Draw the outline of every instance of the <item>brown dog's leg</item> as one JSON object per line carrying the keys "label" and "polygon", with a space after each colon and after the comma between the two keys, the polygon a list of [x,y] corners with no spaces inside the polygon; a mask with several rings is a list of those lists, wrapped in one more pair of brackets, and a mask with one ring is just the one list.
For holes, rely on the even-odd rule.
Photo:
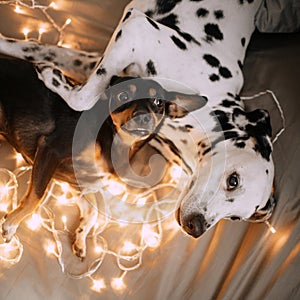
{"label": "brown dog's leg", "polygon": [[60,161],[58,152],[53,150],[53,148],[48,146],[44,140],[38,147],[35,158],[32,170],[30,181],[25,196],[21,200],[17,208],[7,214],[4,218],[4,222],[2,225],[2,235],[5,241],[8,242],[11,240],[17,229],[20,223],[28,216],[34,212],[41,202],[47,186],[53,175],[57,166]]}
{"label": "brown dog's leg", "polygon": [[75,233],[75,240],[72,247],[73,253],[79,257],[83,259],[86,255],[86,240],[87,236],[96,222],[98,215],[97,203],[95,195],[91,193],[89,193],[77,201],[77,204],[80,211],[80,223]]}

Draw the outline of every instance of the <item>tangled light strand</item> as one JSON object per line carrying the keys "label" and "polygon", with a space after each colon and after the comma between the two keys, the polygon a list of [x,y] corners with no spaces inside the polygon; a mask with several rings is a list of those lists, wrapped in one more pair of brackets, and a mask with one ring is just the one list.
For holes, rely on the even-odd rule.
{"label": "tangled light strand", "polygon": [[[49,13],[48,10],[52,9],[53,10],[58,10],[58,5],[54,2],[52,2],[48,5],[40,5],[36,0],[31,0],[27,2],[19,0],[6,0],[2,1],[0,0],[0,4],[5,5],[10,5],[14,7],[14,12],[18,14],[25,14],[25,11],[22,9],[38,10],[44,15],[48,22],[47,25],[41,23],[38,32],[38,36],[36,40],[40,43],[43,33],[47,32],[52,27],[58,34],[58,38],[57,45],[62,47],[64,39],[65,29],[72,22],[72,18],[67,18],[63,25],[59,26],[57,22],[54,19]],[[29,34],[31,31],[29,28],[25,27],[22,31],[26,40],[29,38]]]}
{"label": "tangled light strand", "polygon": [[[52,240],[46,239],[44,244],[44,248],[47,254],[56,258],[60,267],[62,272],[74,279],[78,279],[89,278],[92,282],[91,289],[98,292],[103,291],[106,287],[104,279],[93,277],[100,268],[106,256],[109,255],[115,258],[117,266],[121,272],[121,277],[111,278],[110,286],[116,291],[121,291],[126,287],[124,280],[127,273],[135,270],[141,266],[144,252],[147,248],[154,249],[158,247],[161,243],[163,231],[162,227],[163,217],[168,215],[170,206],[175,207],[176,200],[168,199],[157,199],[155,192],[165,188],[169,188],[176,189],[178,177],[175,176],[174,169],[178,166],[174,166],[170,169],[173,176],[169,183],[158,184],[142,193],[134,195],[128,192],[125,186],[118,193],[121,199],[121,205],[131,197],[131,202],[137,204],[136,207],[143,207],[150,198],[154,201],[148,210],[147,208],[143,223],[136,225],[142,227],[139,231],[139,242],[135,243],[121,239],[116,250],[110,249],[109,242],[103,235],[104,231],[108,231],[112,225],[126,226],[117,219],[112,218],[110,214],[105,213],[100,215],[96,221],[92,232],[88,238],[93,242],[89,249],[96,253],[96,257],[92,259],[85,270],[79,273],[75,273],[66,266],[63,256],[65,246],[63,244],[61,236],[67,236],[70,232],[67,225],[67,217],[65,214],[61,219],[63,226],[62,230],[57,228],[57,217],[51,206],[57,208],[58,204],[70,206],[74,206],[79,199],[91,191],[84,190],[80,192],[71,188],[68,184],[53,180],[49,188],[42,204],[37,211],[26,220],[27,227],[32,231],[36,231],[42,228],[52,235]],[[31,170],[31,166],[21,166],[12,172],[6,169],[0,169],[0,205],[1,211],[5,213],[11,209],[16,208],[17,204],[17,193],[18,183],[23,176],[28,176]],[[9,263],[11,265],[16,264],[20,261],[23,251],[23,246],[16,234],[10,243],[0,242],[0,261]],[[93,187],[94,192],[102,193],[102,198],[104,202],[105,211],[110,213],[118,207],[112,207],[110,203],[111,199],[107,198],[107,189],[112,186],[123,185],[119,182],[112,183],[116,180],[109,175],[105,180],[106,184],[101,185],[101,189],[97,190]],[[153,222],[153,215],[156,215],[156,222]],[[146,200],[139,203],[139,199]]]}

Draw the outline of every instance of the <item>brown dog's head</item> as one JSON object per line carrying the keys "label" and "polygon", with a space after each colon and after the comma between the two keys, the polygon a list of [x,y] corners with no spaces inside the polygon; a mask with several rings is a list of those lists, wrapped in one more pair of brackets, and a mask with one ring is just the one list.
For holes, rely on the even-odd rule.
{"label": "brown dog's head", "polygon": [[105,94],[109,101],[109,105],[110,115],[113,123],[120,136],[127,140],[128,138],[141,140],[146,139],[157,131],[160,127],[166,115],[171,118],[183,117],[191,111],[198,109],[204,106],[207,102],[206,98],[196,95],[190,95],[174,92],[167,91],[158,83],[151,79],[145,79],[129,77],[119,77],[115,76],[111,79],[110,87]]}

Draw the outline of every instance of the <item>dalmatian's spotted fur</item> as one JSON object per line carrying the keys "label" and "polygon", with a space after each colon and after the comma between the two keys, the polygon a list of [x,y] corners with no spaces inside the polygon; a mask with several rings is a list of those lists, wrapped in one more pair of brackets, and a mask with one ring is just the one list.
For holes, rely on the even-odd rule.
{"label": "dalmatian's spotted fur", "polygon": [[[39,77],[48,88],[56,92],[75,110],[85,110],[93,106],[108,85],[112,76],[122,74],[145,77],[167,78],[187,86],[209,99],[209,106],[205,109],[198,110],[179,120],[169,120],[162,126],[159,136],[152,141],[165,157],[176,163],[182,161],[185,168],[193,174],[187,189],[183,191],[178,211],[178,220],[184,231],[197,238],[221,219],[233,216],[244,219],[250,218],[254,213],[258,216],[261,210],[263,214],[271,192],[274,172],[272,158],[271,131],[268,113],[262,110],[245,113],[242,101],[237,97],[243,84],[242,67],[247,46],[254,28],[255,14],[261,4],[261,0],[232,0],[228,1],[206,0],[161,0],[139,1],[135,0],[129,3],[102,57],[96,63],[96,55],[56,47],[39,45],[29,41],[19,41],[2,38],[0,44],[1,52],[31,61],[36,64]],[[74,84],[65,74],[78,81],[88,78],[83,84]]]}

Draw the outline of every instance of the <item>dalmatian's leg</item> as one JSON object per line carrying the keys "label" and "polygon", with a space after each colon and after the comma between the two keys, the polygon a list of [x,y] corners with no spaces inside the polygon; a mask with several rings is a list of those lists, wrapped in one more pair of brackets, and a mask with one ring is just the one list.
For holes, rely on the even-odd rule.
{"label": "dalmatian's leg", "polygon": [[0,34],[0,53],[29,61],[38,65],[38,64],[47,65],[59,68],[66,76],[70,77],[77,82],[85,82],[95,67],[100,57],[99,53],[82,51],[61,47],[54,45],[43,45],[33,41],[18,40],[10,38],[7,38]]}
{"label": "dalmatian's leg", "polygon": [[[150,19],[140,11],[133,9],[129,9],[115,31],[107,47],[103,56],[99,61],[95,69],[85,84],[81,85],[73,85],[69,83],[60,70],[48,65],[41,65],[38,71],[40,79],[42,79],[48,88],[57,93],[74,109],[79,111],[89,109],[99,100],[100,96],[108,86],[113,75],[118,75],[125,70],[127,75],[142,76],[146,76],[159,75],[153,67],[151,59],[153,52],[157,51],[158,46],[161,51],[166,52],[165,46],[159,44],[159,39],[158,35],[161,34],[161,39],[166,39],[165,32],[159,28],[156,22]],[[155,45],[156,50],[153,49],[153,45]],[[141,35],[142,31],[146,35]]]}
{"label": "dalmatian's leg", "polygon": [[86,255],[86,239],[97,219],[98,215],[97,202],[94,194],[89,193],[77,201],[77,204],[80,211],[80,223],[75,233],[75,239],[72,246],[73,253],[79,257],[83,259]]}

